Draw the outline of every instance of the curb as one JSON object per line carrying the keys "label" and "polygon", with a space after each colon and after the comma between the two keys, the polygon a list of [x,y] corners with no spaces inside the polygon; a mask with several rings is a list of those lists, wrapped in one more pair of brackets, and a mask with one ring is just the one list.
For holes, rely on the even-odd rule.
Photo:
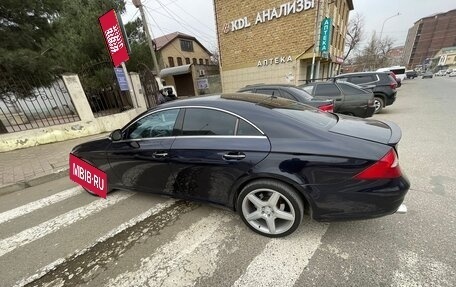
{"label": "curb", "polygon": [[42,176],[33,178],[29,180],[20,181],[12,184],[7,185],[0,187],[0,196],[8,194],[25,189],[31,187],[39,185],[58,179],[68,176],[68,168],[64,168],[56,171],[50,174],[49,174]]}

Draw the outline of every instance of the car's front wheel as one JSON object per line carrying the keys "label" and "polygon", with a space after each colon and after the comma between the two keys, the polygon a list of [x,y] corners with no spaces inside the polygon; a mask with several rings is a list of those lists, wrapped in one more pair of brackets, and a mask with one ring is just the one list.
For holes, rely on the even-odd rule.
{"label": "car's front wheel", "polygon": [[301,223],[304,211],[304,206],[302,201],[294,189],[281,182],[270,180],[258,180],[249,184],[244,187],[239,195],[237,203],[237,208],[244,223],[254,231],[262,235],[270,237],[280,237],[288,235],[295,231]]}
{"label": "car's front wheel", "polygon": [[384,103],[383,99],[379,97],[375,97],[374,99],[375,113],[378,113],[383,109]]}

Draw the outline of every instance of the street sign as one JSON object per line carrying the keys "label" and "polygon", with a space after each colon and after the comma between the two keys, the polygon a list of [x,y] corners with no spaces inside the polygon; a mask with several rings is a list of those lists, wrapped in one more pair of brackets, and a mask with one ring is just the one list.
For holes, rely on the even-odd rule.
{"label": "street sign", "polygon": [[207,78],[203,78],[205,79],[198,79],[197,81],[197,85],[198,89],[202,90],[204,89],[208,89],[209,87],[209,83]]}
{"label": "street sign", "polygon": [[129,57],[127,49],[125,42],[123,38],[122,31],[118,21],[116,13],[114,10],[110,10],[100,17],[99,18],[99,23],[101,27],[105,40],[106,46],[110,54],[113,63],[115,67],[119,66],[123,62],[128,61]]}
{"label": "street sign", "polygon": [[320,39],[320,52],[325,53],[329,53],[330,44],[331,38],[331,18],[329,18],[325,17],[322,22],[321,24]]}
{"label": "street sign", "polygon": [[114,68],[115,74],[121,91],[129,91],[129,88],[126,76],[122,68]]}

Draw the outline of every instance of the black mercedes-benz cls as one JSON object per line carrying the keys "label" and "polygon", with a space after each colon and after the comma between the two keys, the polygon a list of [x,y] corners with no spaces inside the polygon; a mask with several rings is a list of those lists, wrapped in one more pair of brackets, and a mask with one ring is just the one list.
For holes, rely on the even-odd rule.
{"label": "black mercedes-benz cls", "polygon": [[89,142],[76,146],[71,153],[107,173],[109,190],[123,189],[167,195],[188,200],[197,200],[221,205],[237,211],[245,223],[254,231],[266,236],[277,237],[291,234],[299,225],[306,210],[314,220],[374,218],[395,213],[400,208],[410,185],[398,164],[397,145],[401,137],[400,128],[394,123],[363,119],[323,112],[308,106],[287,99],[256,94],[235,93],[215,96],[198,97],[170,102],[145,112],[134,119],[123,128],[112,132],[109,138]]}

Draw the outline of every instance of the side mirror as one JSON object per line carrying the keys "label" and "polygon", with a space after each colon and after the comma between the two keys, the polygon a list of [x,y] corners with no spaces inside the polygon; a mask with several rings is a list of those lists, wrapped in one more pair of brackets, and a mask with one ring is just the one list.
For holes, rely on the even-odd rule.
{"label": "side mirror", "polygon": [[120,141],[122,138],[122,133],[120,129],[117,129],[113,131],[110,135],[111,140],[114,141]]}

